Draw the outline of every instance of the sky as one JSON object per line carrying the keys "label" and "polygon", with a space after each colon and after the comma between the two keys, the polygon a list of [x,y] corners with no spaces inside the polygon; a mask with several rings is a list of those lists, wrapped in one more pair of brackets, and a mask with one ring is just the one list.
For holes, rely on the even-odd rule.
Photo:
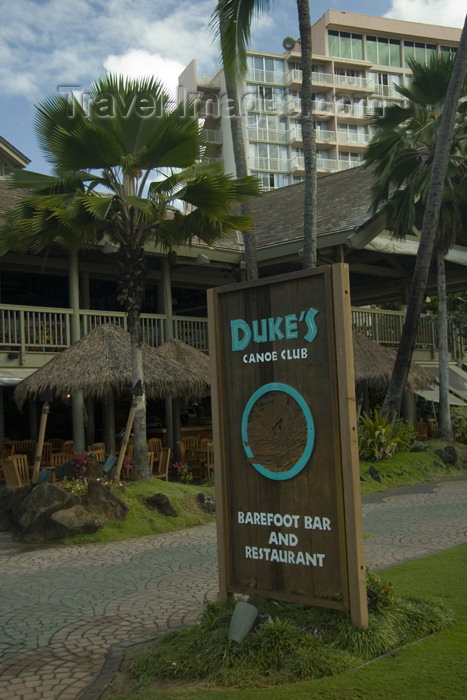
{"label": "sky", "polygon": [[[38,172],[50,172],[50,166],[44,159],[36,140],[34,129],[35,105],[65,86],[85,89],[106,72],[118,72],[134,77],[156,75],[170,87],[174,87],[182,70],[192,59],[196,59],[198,73],[215,73],[219,66],[218,51],[208,25],[216,0],[70,0],[0,0],[2,23],[0,38],[0,134],[31,160],[28,169]],[[311,23],[319,19],[329,8],[333,9],[455,27],[463,27],[465,12],[459,0],[310,0]],[[288,35],[299,37],[296,0],[274,0],[271,11],[253,24],[250,49],[282,53],[282,40]]]}

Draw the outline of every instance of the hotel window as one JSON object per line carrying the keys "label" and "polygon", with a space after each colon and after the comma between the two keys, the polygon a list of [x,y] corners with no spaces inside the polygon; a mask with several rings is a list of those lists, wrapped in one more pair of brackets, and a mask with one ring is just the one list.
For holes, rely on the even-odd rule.
{"label": "hotel window", "polygon": [[251,79],[260,82],[275,83],[284,84],[284,61],[279,59],[270,58],[261,56],[252,56],[247,56],[248,76]]}
{"label": "hotel window", "polygon": [[337,57],[359,60],[363,60],[363,54],[362,35],[358,34],[352,34],[348,32],[340,32],[332,30],[328,30],[328,35],[329,55]]}
{"label": "hotel window", "polygon": [[428,64],[432,56],[436,54],[436,45],[432,44],[427,44],[419,42],[404,41],[404,58],[406,67],[409,67],[409,60],[413,59],[419,63]]}
{"label": "hotel window", "polygon": [[366,126],[353,124],[341,124],[341,122],[338,126],[338,133],[339,141],[343,143],[347,143],[366,144],[368,141],[367,131]]}
{"label": "hotel window", "polygon": [[441,46],[441,51],[444,52],[449,52],[455,54],[457,53],[457,47],[443,46]]}
{"label": "hotel window", "polygon": [[288,170],[288,147],[267,143],[249,143],[250,166],[252,169],[265,170]]}
{"label": "hotel window", "polygon": [[402,85],[402,74],[378,72],[369,72],[369,77],[374,87],[374,90],[376,94],[386,97],[395,97],[399,95],[395,87]]}
{"label": "hotel window", "polygon": [[366,54],[367,60],[377,65],[383,65],[401,67],[401,54],[400,41],[398,40],[372,36],[366,36]]}
{"label": "hotel window", "polygon": [[285,174],[279,173],[261,173],[259,172],[254,175],[259,179],[263,186],[265,188],[269,190],[284,187],[290,184],[290,176]]}
{"label": "hotel window", "polygon": [[339,156],[339,167],[352,167],[357,165],[362,162],[362,153],[357,153],[344,151],[340,151]]}

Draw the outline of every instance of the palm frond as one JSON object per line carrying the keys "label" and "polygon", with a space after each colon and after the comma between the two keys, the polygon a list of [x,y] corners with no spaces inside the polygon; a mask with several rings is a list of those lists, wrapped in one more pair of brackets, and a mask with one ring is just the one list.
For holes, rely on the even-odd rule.
{"label": "palm frond", "polygon": [[217,5],[211,17],[210,24],[210,29],[217,42],[222,59],[224,71],[233,77],[242,77],[246,72],[247,67],[246,58],[246,51],[250,38],[252,20],[259,16],[273,4],[273,0],[220,0]]}

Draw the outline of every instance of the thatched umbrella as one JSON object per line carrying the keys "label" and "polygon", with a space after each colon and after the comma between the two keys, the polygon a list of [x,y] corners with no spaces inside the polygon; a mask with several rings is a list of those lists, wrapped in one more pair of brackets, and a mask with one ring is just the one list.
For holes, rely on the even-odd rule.
{"label": "thatched umbrella", "polygon": [[209,395],[211,381],[209,356],[197,349],[177,339],[169,339],[155,350],[157,354],[166,359],[180,363],[191,378],[189,389],[182,394],[171,393],[176,396],[183,396],[188,399],[191,395],[200,397]]}
{"label": "thatched umbrella", "polygon": [[[15,390],[15,400],[20,409],[27,397],[38,398],[48,386],[56,396],[72,393],[81,390],[85,397],[104,400],[106,421],[107,426],[113,425],[113,396],[128,391],[132,387],[130,334],[121,327],[110,324],[102,324],[18,384]],[[200,387],[199,379],[174,360],[157,352],[155,348],[143,344],[143,364],[147,397],[160,398],[169,394],[177,396],[195,395]]]}
{"label": "thatched umbrella", "polygon": [[176,460],[180,459],[178,447],[178,442],[180,439],[180,400],[182,397],[186,399],[193,397],[201,397],[209,395],[211,378],[210,373],[210,365],[209,356],[197,349],[177,339],[170,339],[157,348],[156,352],[163,357],[175,361],[179,364],[184,367],[185,371],[190,372],[193,380],[193,390],[191,393],[187,392],[181,395],[173,394],[174,399],[173,406],[173,443]]}
{"label": "thatched umbrella", "polygon": [[[89,333],[18,384],[14,394],[16,403],[20,408],[28,397],[36,398],[49,386],[56,396],[82,390],[85,398],[104,399],[110,390],[115,395],[131,388],[132,383],[131,370],[131,350],[129,333],[119,326],[110,324],[101,324]],[[162,397],[169,393],[176,395],[192,394],[193,390],[197,390],[198,385],[192,375],[172,359],[165,357],[150,346],[143,344],[143,360],[146,394],[150,397]]]}
{"label": "thatched umbrella", "polygon": [[[356,383],[366,382],[369,387],[376,390],[384,390],[389,384],[396,357],[396,351],[381,345],[361,334],[354,331],[353,336],[354,368]],[[406,387],[411,391],[422,389],[435,383],[434,375],[413,361],[409,373]]]}

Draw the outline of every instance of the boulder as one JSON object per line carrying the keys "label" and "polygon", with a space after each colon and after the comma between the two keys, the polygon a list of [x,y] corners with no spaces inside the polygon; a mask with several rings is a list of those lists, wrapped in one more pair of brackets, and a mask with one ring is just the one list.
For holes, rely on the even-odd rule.
{"label": "boulder", "polygon": [[29,485],[17,489],[9,487],[0,490],[0,530],[7,531],[15,530],[19,528],[19,521],[24,509],[24,503],[29,497],[33,487]]}
{"label": "boulder", "polygon": [[76,464],[71,460],[63,464],[55,466],[55,477],[57,481],[62,481],[66,478],[68,480],[73,480],[82,477],[82,469]]}
{"label": "boulder", "polygon": [[458,459],[457,453],[453,445],[448,445],[443,448],[438,449],[434,451],[437,456],[442,460],[444,464],[456,464]]}
{"label": "boulder", "polygon": [[210,514],[215,513],[216,507],[215,501],[207,495],[203,493],[197,493],[196,499],[199,505],[205,512]]}
{"label": "boulder", "polygon": [[88,489],[86,503],[90,506],[96,509],[104,519],[122,521],[126,519],[129,508],[127,504],[99,481],[95,480],[88,481]]}
{"label": "boulder", "polygon": [[47,540],[58,540],[67,537],[79,534],[91,534],[96,532],[103,527],[104,521],[90,513],[84,506],[78,504],[70,508],[53,513],[50,518],[44,529],[44,535]]}
{"label": "boulder", "polygon": [[48,518],[55,512],[72,506],[75,501],[73,495],[67,492],[63,489],[51,483],[47,482],[34,487],[30,493],[29,497],[22,502],[21,512],[18,523],[22,532],[33,532],[41,530]]}
{"label": "boulder", "polygon": [[146,504],[152,509],[156,510],[159,514],[174,517],[178,517],[178,513],[171,503],[168,497],[161,493],[159,493],[145,499]]}
{"label": "boulder", "polygon": [[369,470],[369,474],[372,479],[378,482],[381,482],[381,477],[378,471],[374,466],[370,466]]}

